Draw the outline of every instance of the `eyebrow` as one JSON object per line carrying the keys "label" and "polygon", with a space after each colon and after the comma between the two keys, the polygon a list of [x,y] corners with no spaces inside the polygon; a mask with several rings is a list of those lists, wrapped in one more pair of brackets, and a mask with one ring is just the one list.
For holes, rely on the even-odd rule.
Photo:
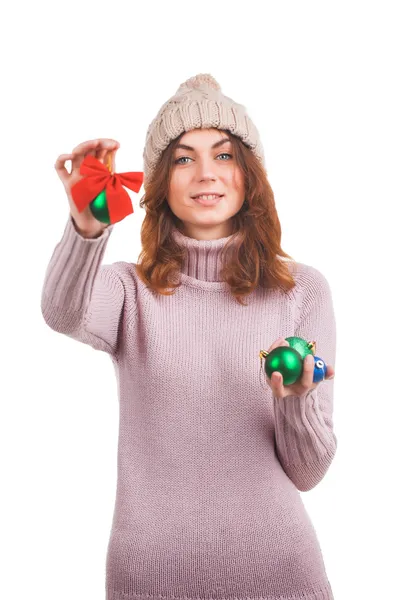
{"label": "eyebrow", "polygon": [[[216,148],[226,143],[232,141],[228,138],[223,138],[212,145],[212,149]],[[192,151],[196,150],[192,147],[188,145],[184,144],[178,144],[175,149],[179,149],[179,148],[191,151]]]}

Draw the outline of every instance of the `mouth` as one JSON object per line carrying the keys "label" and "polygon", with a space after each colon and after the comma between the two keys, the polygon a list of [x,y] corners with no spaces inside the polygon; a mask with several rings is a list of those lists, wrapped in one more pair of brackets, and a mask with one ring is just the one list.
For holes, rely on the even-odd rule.
{"label": "mouth", "polygon": [[223,195],[204,196],[194,197],[193,200],[197,203],[206,206],[213,206],[217,204],[221,199],[224,195],[222,194]]}

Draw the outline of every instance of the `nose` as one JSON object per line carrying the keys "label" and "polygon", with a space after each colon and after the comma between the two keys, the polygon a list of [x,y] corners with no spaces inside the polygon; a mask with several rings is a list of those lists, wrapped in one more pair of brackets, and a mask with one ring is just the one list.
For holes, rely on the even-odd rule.
{"label": "nose", "polygon": [[200,158],[197,162],[197,166],[196,175],[199,181],[203,181],[214,180],[216,179],[215,172],[214,173],[215,166],[212,159],[207,159],[201,160]]}

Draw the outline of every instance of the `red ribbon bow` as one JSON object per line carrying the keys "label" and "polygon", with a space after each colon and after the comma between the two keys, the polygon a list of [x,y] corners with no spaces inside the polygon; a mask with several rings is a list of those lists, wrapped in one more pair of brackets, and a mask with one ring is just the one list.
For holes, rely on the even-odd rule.
{"label": "red ribbon bow", "polygon": [[116,173],[112,174],[107,167],[92,155],[87,155],[82,162],[80,168],[80,174],[86,176],[71,187],[71,194],[78,211],[81,212],[105,189],[110,220],[111,225],[118,222],[134,212],[131,200],[126,190],[122,187],[123,185],[136,192],[140,191],[144,176],[144,172],[134,172]]}

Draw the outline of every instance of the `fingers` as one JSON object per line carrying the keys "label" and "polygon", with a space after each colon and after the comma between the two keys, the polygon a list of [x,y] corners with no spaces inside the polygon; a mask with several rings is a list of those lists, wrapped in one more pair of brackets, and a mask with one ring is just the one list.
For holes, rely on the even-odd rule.
{"label": "fingers", "polygon": [[289,342],[286,341],[284,337],[280,337],[282,338],[279,338],[272,344],[268,350],[269,353],[274,349],[277,347],[282,346],[289,346]]}
{"label": "fingers", "polygon": [[69,173],[66,168],[64,163],[68,160],[72,160],[73,156],[73,154],[61,154],[57,159],[54,166],[56,170],[56,171],[63,183],[65,183],[66,182],[68,177],[69,177]]}
{"label": "fingers", "polygon": [[108,153],[108,148],[98,147],[95,152],[95,157],[99,160],[104,163],[105,162],[105,158]]}
{"label": "fingers", "polygon": [[303,361],[303,371],[302,376],[300,382],[302,386],[306,389],[313,387],[313,381],[314,371],[315,365],[314,356],[310,354],[307,354]]}
{"label": "fingers", "polygon": [[327,366],[327,370],[325,378],[325,380],[329,380],[334,378],[335,372],[332,366],[328,365]]}
{"label": "fingers", "polygon": [[105,164],[109,154],[111,154],[111,160],[112,170],[115,171],[115,154],[116,150],[121,146],[117,141],[110,139],[106,139],[104,140],[100,140],[101,144],[96,148],[96,155],[95,153],[96,158]]}
{"label": "fingers", "polygon": [[75,155],[85,154],[90,150],[97,147],[100,143],[100,139],[93,139],[95,140],[91,140],[83,142],[78,145],[73,149],[72,153]]}
{"label": "fingers", "polygon": [[98,160],[100,160],[105,164],[108,166],[108,162],[110,161],[111,172],[114,173],[115,171],[115,156],[116,150],[105,150],[105,151],[101,159]]}
{"label": "fingers", "polygon": [[115,173],[115,155],[120,146],[119,142],[118,142],[114,140],[105,140],[106,144],[106,152],[102,158],[105,165],[110,154],[111,173]]}
{"label": "fingers", "polygon": [[99,144],[96,148],[96,157],[97,159],[99,154],[103,159],[105,157],[108,152],[112,152],[118,149],[120,146],[119,142],[113,139],[107,138],[101,138],[98,140]]}
{"label": "fingers", "polygon": [[271,390],[273,395],[279,398],[283,398],[285,394],[283,383],[283,378],[280,372],[274,371],[271,376],[271,380],[266,374],[266,379],[267,383]]}
{"label": "fingers", "polygon": [[284,393],[283,378],[282,374],[276,371],[272,373],[271,380],[271,386],[275,396],[282,397]]}
{"label": "fingers", "polygon": [[108,152],[115,150],[120,146],[119,142],[110,138],[101,138],[97,139],[91,140],[82,143],[75,147],[72,152],[73,156],[72,165],[72,169],[79,169],[82,162],[87,155],[91,155],[103,160]]}

